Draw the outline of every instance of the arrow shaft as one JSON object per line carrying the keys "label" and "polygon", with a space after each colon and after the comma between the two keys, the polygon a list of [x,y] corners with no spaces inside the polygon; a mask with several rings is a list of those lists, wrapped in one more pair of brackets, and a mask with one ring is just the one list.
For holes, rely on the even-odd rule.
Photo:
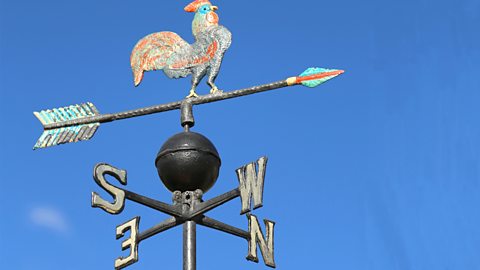
{"label": "arrow shaft", "polygon": [[62,144],[81,141],[85,141],[91,139],[101,124],[118,120],[154,114],[178,109],[182,110],[182,125],[188,129],[190,123],[194,119],[183,119],[184,117],[191,118],[186,112],[193,105],[205,104],[258,93],[297,85],[302,85],[310,88],[314,88],[343,73],[345,71],[341,70],[318,68],[309,68],[298,76],[275,82],[238,90],[222,93],[217,93],[194,98],[185,99],[180,101],[132,110],[111,114],[100,114],[96,107],[90,102],[36,112],[33,113],[43,125],[44,129],[42,134],[35,144],[34,149],[45,148]]}
{"label": "arrow shaft", "polygon": [[[47,130],[94,123],[104,123],[141,116],[179,109],[181,108],[182,101],[175,102],[159,105],[142,108],[118,113],[112,114],[106,114],[95,116],[87,117],[61,122],[54,123],[45,125],[44,129]],[[195,105],[205,104],[223,100],[229,99],[277,89],[287,87],[292,85],[288,83],[288,80],[285,80],[276,82],[233,91],[220,94],[201,96],[197,98],[193,98],[191,102]]]}

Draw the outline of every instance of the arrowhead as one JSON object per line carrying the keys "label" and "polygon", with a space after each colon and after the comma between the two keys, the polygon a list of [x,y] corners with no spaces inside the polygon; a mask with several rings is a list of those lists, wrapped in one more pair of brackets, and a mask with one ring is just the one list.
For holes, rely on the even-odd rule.
{"label": "arrowhead", "polygon": [[320,85],[331,79],[332,79],[344,73],[344,70],[331,69],[319,68],[310,68],[305,71],[298,77],[297,78],[297,83],[312,88]]}

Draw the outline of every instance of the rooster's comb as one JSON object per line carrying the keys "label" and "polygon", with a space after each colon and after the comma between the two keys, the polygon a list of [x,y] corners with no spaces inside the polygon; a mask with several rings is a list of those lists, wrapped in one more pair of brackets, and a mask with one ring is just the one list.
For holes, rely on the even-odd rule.
{"label": "rooster's comb", "polygon": [[184,9],[187,12],[196,12],[199,6],[206,4],[210,4],[212,3],[208,0],[196,0],[186,6]]}

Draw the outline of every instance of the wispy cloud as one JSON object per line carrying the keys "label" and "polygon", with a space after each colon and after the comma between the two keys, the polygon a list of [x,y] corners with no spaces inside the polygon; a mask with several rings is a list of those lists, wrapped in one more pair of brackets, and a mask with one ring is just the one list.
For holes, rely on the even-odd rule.
{"label": "wispy cloud", "polygon": [[29,216],[30,220],[34,225],[48,229],[54,231],[58,233],[65,234],[69,232],[69,228],[68,223],[65,218],[63,214],[58,210],[52,207],[35,207],[30,211]]}

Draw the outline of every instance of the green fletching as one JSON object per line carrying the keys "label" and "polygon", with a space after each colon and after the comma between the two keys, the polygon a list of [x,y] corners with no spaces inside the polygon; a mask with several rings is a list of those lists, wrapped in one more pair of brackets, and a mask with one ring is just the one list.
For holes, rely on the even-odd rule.
{"label": "green fletching", "polygon": [[[96,122],[87,124],[80,125],[61,128],[50,129],[46,129],[38,140],[34,147],[34,149],[44,148],[62,144],[81,141],[90,139],[94,135],[100,124]],[[63,122],[82,118],[91,117],[99,115],[98,111],[93,104],[88,102],[88,103],[79,104],[66,107],[49,110],[45,110],[38,112],[34,112],[34,115],[39,119],[43,126],[50,124]]]}
{"label": "green fletching", "polygon": [[100,123],[95,123],[91,124],[62,128],[47,130],[46,129],[38,140],[33,149],[45,148],[57,145],[81,141],[88,140],[93,136],[100,125]]}
{"label": "green fletching", "polygon": [[57,108],[52,110],[43,110],[39,112],[34,112],[34,115],[41,121],[42,125],[44,125],[72,120],[99,115],[99,113],[95,106],[92,103],[88,102],[87,103],[79,104],[61,108]]}

